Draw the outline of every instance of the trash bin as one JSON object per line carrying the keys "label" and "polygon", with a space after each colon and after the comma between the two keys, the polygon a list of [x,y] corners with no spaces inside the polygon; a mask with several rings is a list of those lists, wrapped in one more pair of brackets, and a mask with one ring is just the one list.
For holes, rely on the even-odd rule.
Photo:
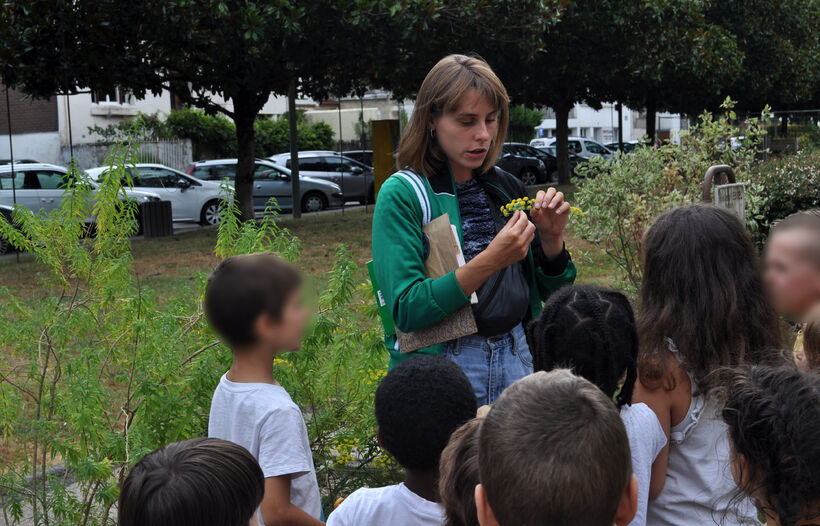
{"label": "trash bin", "polygon": [[170,201],[150,201],[141,204],[140,217],[144,238],[169,236],[173,234],[172,210]]}

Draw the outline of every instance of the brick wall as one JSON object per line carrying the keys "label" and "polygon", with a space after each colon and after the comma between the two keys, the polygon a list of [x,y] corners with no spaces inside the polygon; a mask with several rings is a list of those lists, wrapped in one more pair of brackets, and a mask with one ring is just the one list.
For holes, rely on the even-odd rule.
{"label": "brick wall", "polygon": [[[56,97],[47,100],[33,99],[21,92],[11,89],[8,94],[11,111],[11,126],[13,134],[19,134],[49,132],[58,132],[58,110]],[[0,84],[0,135],[9,134],[5,89],[4,85]]]}

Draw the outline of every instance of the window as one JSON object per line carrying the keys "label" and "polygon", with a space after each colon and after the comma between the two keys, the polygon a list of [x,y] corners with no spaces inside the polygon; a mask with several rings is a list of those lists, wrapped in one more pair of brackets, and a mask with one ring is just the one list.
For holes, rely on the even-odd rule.
{"label": "window", "polygon": [[602,146],[597,143],[589,141],[585,141],[586,150],[592,153],[599,154],[603,155],[608,153]]}
{"label": "window", "polygon": [[569,151],[573,153],[577,153],[582,151],[582,149],[580,141],[575,140],[572,140],[568,141],[568,147]]}
{"label": "window", "polygon": [[24,172],[15,172],[13,176],[9,173],[0,174],[0,190],[11,190],[14,188],[19,189],[23,189],[24,176]]}
{"label": "window", "polygon": [[134,187],[141,187],[164,188],[172,188],[177,187],[178,180],[182,177],[166,169],[151,167],[143,167],[138,169],[138,176],[134,178]]}
{"label": "window", "polygon": [[130,94],[126,91],[120,88],[114,88],[109,90],[103,90],[93,91],[91,94],[93,103],[98,104],[125,104],[130,102]]}
{"label": "window", "polygon": [[34,182],[29,180],[30,173],[36,177],[40,189],[57,189],[64,188],[65,185],[64,174],[57,172],[46,170],[40,170],[42,171],[26,172],[26,184],[30,184]]}
{"label": "window", "polygon": [[205,180],[222,180],[226,178],[231,179],[235,178],[236,164],[224,165],[211,164],[213,165],[200,165],[196,166],[191,175],[197,178]]}
{"label": "window", "polygon": [[298,162],[299,162],[299,169],[305,171],[316,171],[320,172],[331,171],[336,171],[336,167],[331,168],[325,161],[325,159],[320,157],[309,157],[307,158],[300,158]]}

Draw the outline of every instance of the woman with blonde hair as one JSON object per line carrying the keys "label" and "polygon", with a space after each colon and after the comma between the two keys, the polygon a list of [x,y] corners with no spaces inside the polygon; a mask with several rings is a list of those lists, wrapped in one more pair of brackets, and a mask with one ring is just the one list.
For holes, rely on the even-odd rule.
{"label": "woman with blonde hair", "polygon": [[[372,246],[376,278],[397,329],[406,333],[432,326],[468,303],[475,292],[478,300],[472,307],[479,333],[403,354],[394,335],[385,338],[393,366],[412,354],[443,354],[460,366],[471,380],[480,404],[492,403],[509,384],[532,372],[532,359],[522,325],[539,314],[548,294],[574,281],[576,270],[564,246],[563,233],[571,210],[562,193],[552,188],[537,193],[531,212],[517,211],[507,220],[500,210],[513,200],[528,196],[523,183],[494,165],[503,147],[509,121],[508,94],[486,61],[462,55],[449,55],[437,63],[427,75],[418,92],[413,113],[400,141],[397,157],[398,170],[380,188],[373,223]],[[426,278],[424,263],[430,248],[421,227],[446,213],[458,232],[466,264],[439,279]]]}

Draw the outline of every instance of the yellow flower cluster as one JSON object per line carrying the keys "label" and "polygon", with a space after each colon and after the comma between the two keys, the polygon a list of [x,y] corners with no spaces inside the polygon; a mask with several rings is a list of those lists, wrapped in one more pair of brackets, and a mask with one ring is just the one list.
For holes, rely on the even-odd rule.
{"label": "yellow flower cluster", "polygon": [[525,211],[530,211],[533,207],[535,203],[535,199],[527,197],[519,198],[513,200],[507,204],[501,207],[501,212],[505,217],[509,217],[513,215],[515,211],[520,210]]}
{"label": "yellow flower cluster", "polygon": [[346,466],[353,464],[355,460],[356,448],[356,442],[352,439],[344,438],[336,441],[335,448],[337,453],[336,460],[337,465]]}

